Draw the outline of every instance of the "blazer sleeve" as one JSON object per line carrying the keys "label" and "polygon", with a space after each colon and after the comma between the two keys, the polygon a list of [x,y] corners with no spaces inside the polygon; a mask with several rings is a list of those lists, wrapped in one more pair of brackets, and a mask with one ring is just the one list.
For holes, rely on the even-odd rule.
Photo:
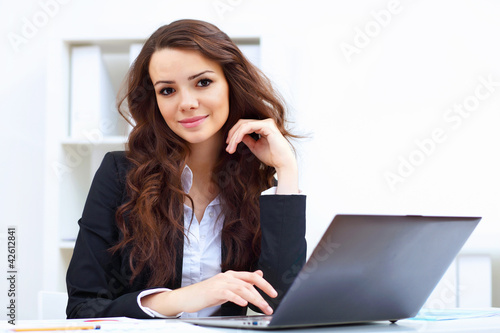
{"label": "blazer sleeve", "polygon": [[93,180],[79,224],[80,228],[76,242],[74,252],[67,273],[66,279],[69,300],[66,311],[68,318],[78,318],[124,316],[138,318],[151,318],[145,312],[141,310],[137,302],[137,296],[142,291],[130,287],[128,280],[128,274],[124,268],[120,254],[112,255],[109,250],[118,241],[119,233],[115,220],[115,214],[117,207],[121,205],[125,196],[124,192],[126,172],[124,152],[107,153]]}
{"label": "blazer sleeve", "polygon": [[[305,236],[306,216],[306,195],[262,195],[260,198],[260,209],[261,215],[260,219],[262,235],[261,246],[261,254],[258,263],[258,268],[262,270],[264,274],[264,278],[275,288],[279,296],[273,299],[262,293],[265,299],[274,310],[277,307],[288,290],[305,262],[306,256],[306,243]],[[252,306],[253,310],[261,311]]]}

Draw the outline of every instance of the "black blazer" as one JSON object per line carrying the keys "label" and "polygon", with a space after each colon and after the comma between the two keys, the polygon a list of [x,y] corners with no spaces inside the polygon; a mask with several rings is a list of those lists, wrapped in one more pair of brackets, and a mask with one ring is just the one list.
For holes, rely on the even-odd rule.
{"label": "black blazer", "polygon": [[[147,272],[141,273],[131,285],[129,281],[131,274],[128,254],[112,254],[107,250],[117,243],[121,235],[115,220],[116,209],[127,200],[125,181],[130,162],[126,159],[124,151],[106,154],[93,180],[81,218],[78,223],[80,227],[73,255],[67,273],[66,280],[69,299],[66,311],[68,318],[81,318],[123,316],[135,318],[152,318],[141,310],[137,303],[137,295],[146,288]],[[273,308],[277,306],[305,261],[306,252],[305,229],[305,195],[271,195],[260,197],[262,240],[261,252],[257,268],[262,270],[266,279],[278,292],[279,296],[275,299],[265,298]],[[228,301],[221,306],[220,315],[233,315],[244,314],[246,309]],[[182,245],[175,265],[177,276],[172,285],[160,286],[175,289],[181,287],[182,269]]]}

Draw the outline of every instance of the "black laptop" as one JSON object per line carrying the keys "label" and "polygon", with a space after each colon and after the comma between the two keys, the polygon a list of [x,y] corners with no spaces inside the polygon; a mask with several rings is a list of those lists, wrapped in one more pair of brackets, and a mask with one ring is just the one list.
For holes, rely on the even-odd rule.
{"label": "black laptop", "polygon": [[205,326],[265,329],[317,326],[358,323],[376,321],[394,321],[415,316],[440,280],[480,220],[480,217],[392,216],[373,215],[336,215],[312,254],[272,316],[254,316],[191,318],[183,321]]}

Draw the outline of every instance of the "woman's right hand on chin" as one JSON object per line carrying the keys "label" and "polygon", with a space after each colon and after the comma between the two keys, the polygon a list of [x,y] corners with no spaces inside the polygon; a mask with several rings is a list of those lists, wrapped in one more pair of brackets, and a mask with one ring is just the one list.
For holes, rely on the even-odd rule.
{"label": "woman's right hand on chin", "polygon": [[241,306],[246,306],[250,303],[261,309],[263,313],[268,315],[272,314],[273,310],[260,294],[255,287],[260,289],[272,298],[276,297],[277,293],[274,289],[263,277],[263,272],[259,270],[252,272],[246,272],[228,271],[221,273],[201,282],[175,290],[162,292],[155,294],[149,295],[141,299],[142,305],[166,316],[174,316],[182,312],[196,312],[202,309],[213,306],[220,305],[229,301]]}

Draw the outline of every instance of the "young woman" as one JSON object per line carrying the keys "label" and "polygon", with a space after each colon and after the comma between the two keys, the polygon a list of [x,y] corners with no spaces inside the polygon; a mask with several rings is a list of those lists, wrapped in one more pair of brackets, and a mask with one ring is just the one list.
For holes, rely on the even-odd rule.
{"label": "young woman", "polygon": [[305,196],[299,194],[297,163],[287,139],[291,135],[285,128],[284,107],[264,75],[246,59],[227,35],[209,23],[193,20],[181,20],[159,28],[146,42],[129,73],[126,97],[118,103],[120,109],[126,100],[135,124],[130,135],[127,152],[111,152],[106,155],[94,178],[79,225],[80,229],[67,275],[68,301],[67,318],[119,316],[140,318],[245,314],[247,304],[266,314],[271,314],[289,287],[305,260]]}

